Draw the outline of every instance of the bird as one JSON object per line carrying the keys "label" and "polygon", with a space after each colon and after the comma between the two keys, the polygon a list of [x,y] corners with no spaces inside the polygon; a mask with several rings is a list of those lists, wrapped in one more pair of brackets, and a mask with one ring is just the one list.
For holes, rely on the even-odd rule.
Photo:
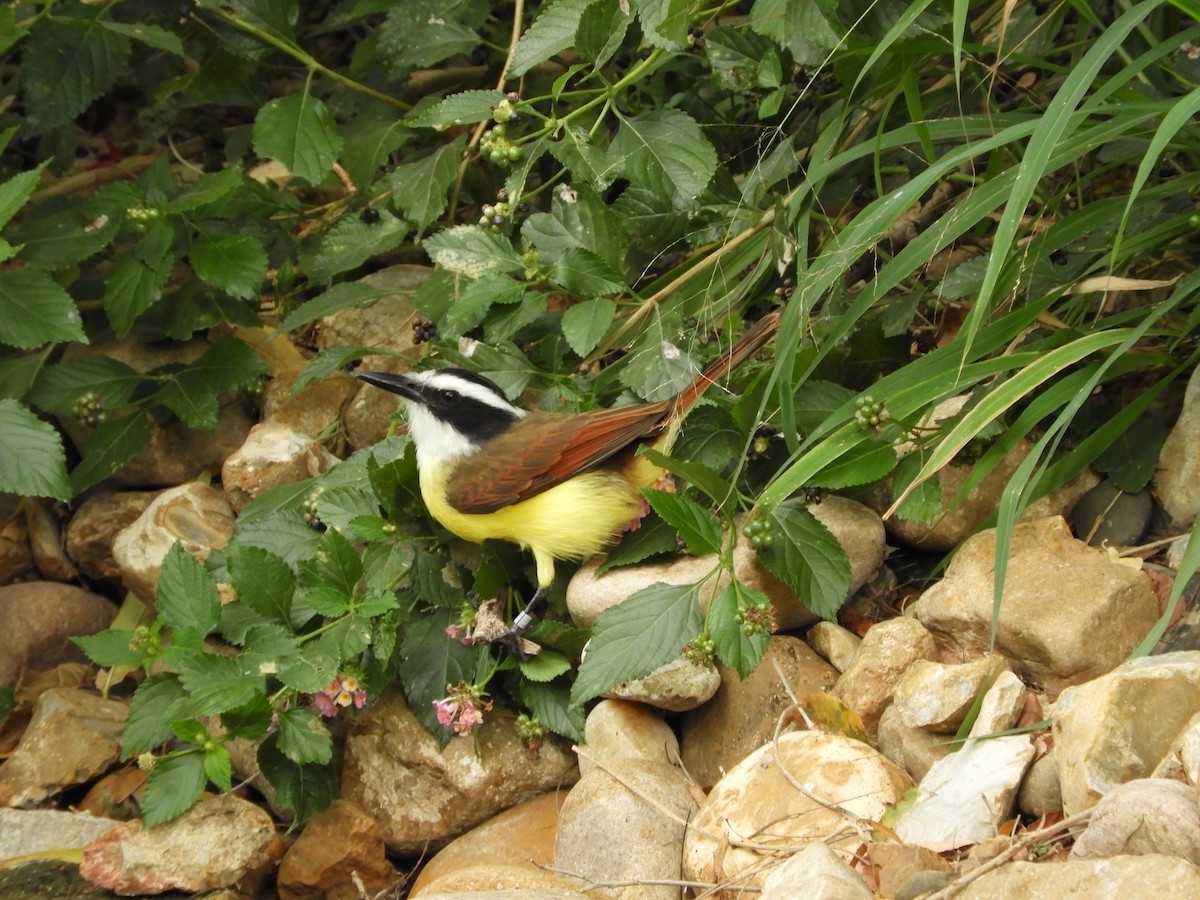
{"label": "bird", "polygon": [[678,435],[682,421],[706,390],[761,349],[776,332],[782,314],[776,309],[758,320],[743,336],[672,399],[572,413],[526,410],[512,403],[494,381],[465,368],[445,367],[398,374],[374,371],[357,372],[359,380],[398,395],[405,406],[409,437],[415,445],[419,486],[423,501],[433,518],[458,537],[477,544],[492,538],[513,542],[532,553],[536,570],[536,593],[500,637],[518,649],[554,581],[557,560],[583,560],[604,550],[646,513],[642,489],[661,484],[666,471],[636,452],[643,445],[667,454]]}

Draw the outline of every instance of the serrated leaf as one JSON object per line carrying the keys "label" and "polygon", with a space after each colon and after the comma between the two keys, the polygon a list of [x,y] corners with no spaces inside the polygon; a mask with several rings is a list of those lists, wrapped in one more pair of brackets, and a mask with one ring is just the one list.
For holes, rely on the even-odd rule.
{"label": "serrated leaf", "polygon": [[[396,76],[402,77],[413,69],[431,66],[454,55],[469,53],[480,44],[481,38],[470,25],[477,24],[476,17],[471,15],[472,7],[467,4],[442,0],[408,0],[401,4],[387,4],[390,9],[388,15],[378,33],[380,52]],[[487,13],[488,5],[476,3],[473,8]]]}
{"label": "serrated leaf", "polygon": [[696,375],[698,367],[690,349],[681,348],[675,341],[675,335],[669,332],[662,316],[656,315],[636,341],[625,365],[620,369],[620,382],[630,388],[647,401],[665,400],[675,396],[689,384]]}
{"label": "serrated leaf", "polygon": [[349,611],[351,603],[350,597],[345,593],[335,588],[324,585],[319,585],[304,591],[303,598],[304,603],[319,615],[327,617],[337,617],[345,614]]}
{"label": "serrated leaf", "polygon": [[108,421],[95,428],[88,439],[86,453],[83,459],[71,472],[69,477],[72,493],[78,494],[112,475],[146,448],[149,444],[152,433],[151,420],[145,412],[139,411],[128,416]]}
{"label": "serrated leaf", "polygon": [[227,748],[221,743],[217,743],[205,750],[203,757],[204,771],[207,778],[221,790],[227,792],[232,790],[232,763],[230,754]]}
{"label": "serrated leaf", "polygon": [[[16,20],[17,9],[13,6],[0,7],[0,53],[5,53],[29,33],[27,28],[18,26]],[[0,152],[7,146],[8,140],[0,140]],[[15,127],[9,130],[15,132]]]}
{"label": "serrated leaf", "polygon": [[302,255],[301,263],[311,281],[324,283],[341,273],[358,267],[371,258],[389,252],[403,243],[410,230],[408,222],[383,209],[377,221],[368,224],[356,216],[343,218],[323,236],[315,252]]}
{"label": "serrated leaf", "polygon": [[716,151],[693,118],[678,109],[662,109],[624,119],[610,147],[610,155],[619,171],[633,183],[667,199],[675,209],[685,209],[693,205],[711,180],[717,165]]}
{"label": "serrated leaf", "polygon": [[342,149],[342,142],[332,113],[322,101],[305,92],[270,100],[260,108],[255,118],[252,141],[256,154],[277,160],[296,176],[312,184],[317,184],[329,174]]}
{"label": "serrated leaf", "polygon": [[3,228],[27,201],[40,180],[42,171],[50,160],[45,160],[33,169],[17,174],[0,185],[0,228]]}
{"label": "serrated leaf", "polygon": [[253,677],[244,673],[200,683],[169,711],[176,718],[200,718],[240,708],[253,701],[256,696],[265,692],[265,678]]}
{"label": "serrated leaf", "polygon": [[714,515],[706,508],[682,495],[658,489],[646,488],[641,491],[656,513],[669,525],[676,529],[692,554],[701,555],[720,552],[721,544],[721,525]]}
{"label": "serrated leaf", "polygon": [[757,0],[750,12],[750,24],[752,29],[774,40],[782,48],[790,50],[796,63],[803,66],[817,66],[823,64],[840,43],[842,28],[838,22],[836,0]]}
{"label": "serrated leaf", "polygon": [[543,648],[537,655],[519,662],[519,666],[522,676],[529,681],[543,683],[547,682],[571,670],[571,662],[564,654]]}
{"label": "serrated leaf", "polygon": [[897,461],[895,450],[891,443],[880,438],[872,438],[860,444],[842,455],[833,463],[822,470],[809,480],[808,485],[835,490],[871,483],[884,477],[895,468]]}
{"label": "serrated leaf", "polygon": [[329,807],[338,796],[339,785],[338,774],[333,766],[314,764],[297,764],[288,759],[278,748],[279,734],[271,734],[259,747],[257,757],[259,768],[276,791],[276,804],[293,811],[299,824],[305,822],[313,815]]}
{"label": "serrated leaf", "polygon": [[203,754],[198,751],[158,759],[146,782],[140,806],[143,823],[148,826],[164,823],[180,816],[194,805],[207,785],[208,779],[205,771]]}
{"label": "serrated leaf", "polygon": [[156,609],[167,625],[174,630],[193,628],[203,636],[216,629],[220,614],[220,596],[213,578],[199,561],[185,550],[177,541],[171,546],[163,560],[155,586]]}
{"label": "serrated leaf", "polygon": [[0,272],[0,342],[22,349],[30,349],[47,343],[77,341],[87,343],[80,315],[71,296],[42,271],[31,268],[17,268]]}
{"label": "serrated leaf", "polygon": [[235,543],[225,548],[224,555],[230,583],[237,593],[241,603],[269,619],[285,624],[289,623],[296,584],[296,578],[290,566],[282,558],[259,547]]}
{"label": "serrated leaf", "polygon": [[0,490],[20,496],[50,497],[66,502],[73,494],[66,472],[65,454],[59,434],[50,424],[43,421],[15,400],[0,400]]}
{"label": "serrated leaf", "polygon": [[357,345],[335,347],[320,351],[307,363],[293,383],[292,394],[297,394],[310,384],[320,381],[330,374],[364,357],[380,351],[375,348]]}
{"label": "serrated leaf", "polygon": [[280,712],[278,749],[289,759],[298,764],[314,763],[325,764],[332,759],[332,740],[329,730],[312,709],[300,707]]}
{"label": "serrated leaf", "polygon": [[315,553],[321,537],[320,533],[304,522],[299,513],[284,511],[275,514],[244,520],[244,514],[235,521],[233,543],[255,546],[268,550],[293,565]]}
{"label": "serrated leaf", "polygon": [[67,124],[114,84],[123,71],[132,45],[126,36],[107,29],[100,20],[48,18],[38,23],[26,45],[21,62],[26,99],[25,108],[30,123],[42,132]]}
{"label": "serrated leaf", "polygon": [[58,415],[73,415],[75,401],[85,392],[95,394],[104,409],[118,409],[129,403],[135,391],[146,377],[122,362],[108,356],[95,355],[64,361],[51,366],[41,372],[31,396],[32,402],[43,410]]}
{"label": "serrated leaf", "polygon": [[523,264],[508,238],[496,232],[477,226],[464,225],[444,230],[425,239],[423,245],[430,258],[442,268],[473,278],[477,278],[490,273],[504,273],[523,268]]}
{"label": "serrated leaf", "polygon": [[268,257],[260,241],[251,235],[210,232],[200,236],[189,252],[189,260],[196,275],[206,282],[236,298],[247,300],[257,297],[266,276]]}
{"label": "serrated leaf", "polygon": [[439,334],[447,338],[458,337],[476,327],[483,321],[494,304],[507,304],[518,303],[525,297],[525,285],[504,275],[492,274],[469,281],[455,299],[454,303],[438,323]]}
{"label": "serrated leaf", "polygon": [[1167,435],[1166,425],[1159,416],[1151,414],[1141,416],[1136,427],[1126,430],[1093,461],[1092,468],[1108,476],[1116,487],[1127,493],[1137,493],[1148,485],[1158,466],[1159,456]]}
{"label": "serrated leaf", "polygon": [[140,666],[148,655],[146,650],[132,645],[134,635],[132,631],[121,629],[108,629],[94,634],[71,637],[71,641],[81,648],[91,661],[102,667],[131,666]]}
{"label": "serrated leaf", "polygon": [[444,606],[430,611],[413,616],[405,629],[394,658],[395,668],[412,711],[430,733],[444,741],[449,739],[449,733],[439,725],[432,702],[447,696],[446,685],[472,680],[478,653],[487,651],[482,648],[467,647],[446,635],[445,628],[451,623],[452,611]]}
{"label": "serrated leaf", "polygon": [[468,90],[451,95],[411,116],[403,121],[411,127],[436,127],[469,124],[486,120],[491,118],[493,110],[506,96],[498,90]]}
{"label": "serrated leaf", "polygon": [[919,474],[928,458],[929,451],[919,449],[900,460],[896,467],[892,482],[892,495],[903,494],[905,498],[896,513],[898,518],[931,526],[943,512],[941,479],[937,478],[926,479],[917,484],[915,488],[909,488],[915,477]]}
{"label": "serrated leaf", "polygon": [[585,717],[583,708],[570,705],[570,689],[566,683],[560,680],[548,683],[520,682],[520,700],[540,722],[551,731],[572,741],[579,742],[584,740]]}
{"label": "serrated leaf", "polygon": [[687,37],[689,0],[637,0],[638,14],[646,39],[654,46],[670,50],[682,49]]}
{"label": "serrated leaf", "polygon": [[421,231],[435,221],[445,210],[448,203],[448,192],[456,178],[460,159],[466,146],[467,137],[462,133],[449,144],[439,146],[433,153],[418,161],[397,166],[393,171],[389,180],[393,204]]}
{"label": "serrated leaf", "polygon": [[361,485],[340,485],[321,489],[318,493],[316,500],[316,509],[318,517],[323,524],[342,532],[347,532],[352,536],[358,536],[351,523],[357,517],[378,515],[379,507],[370,492],[365,491]]}
{"label": "serrated leaf", "polygon": [[173,246],[175,231],[167,222],[159,220],[155,222],[135,246],[133,252],[125,254],[115,261],[105,283],[105,311],[118,337],[127,334],[139,316],[160,300],[174,263]]}
{"label": "serrated leaf", "polygon": [[613,323],[617,307],[616,302],[608,298],[600,297],[583,301],[568,308],[562,315],[561,326],[564,337],[571,349],[580,357],[586,357],[599,343]]}
{"label": "serrated leaf", "polygon": [[277,677],[281,683],[301,693],[310,694],[324,690],[333,682],[338,673],[338,661],[330,657],[312,652],[311,648],[306,648],[304,655],[293,657],[280,661]]}
{"label": "serrated leaf", "polygon": [[571,691],[571,705],[577,707],[620,682],[639,678],[679,656],[685,645],[699,634],[702,623],[695,586],[656,584],[638,591],[616,606],[605,611],[596,623],[587,653]]}
{"label": "serrated leaf", "polygon": [[752,606],[763,608],[769,605],[769,598],[762,592],[734,581],[717,594],[710,603],[707,615],[707,624],[719,658],[721,662],[738,672],[740,678],[746,679],[760,663],[769,645],[770,635],[766,628],[748,635],[738,617]]}
{"label": "serrated leaf", "polygon": [[576,247],[563,249],[551,267],[551,273],[557,283],[567,290],[579,295],[588,296],[623,292],[628,289],[624,279],[602,259],[588,250]]}
{"label": "serrated leaf", "polygon": [[317,551],[311,559],[303,560],[299,566],[302,582],[306,587],[325,586],[332,587],[348,597],[356,593],[358,583],[362,576],[361,560],[350,541],[336,530],[329,530],[321,536]]}
{"label": "serrated leaf", "polygon": [[617,0],[599,0],[588,5],[580,17],[574,47],[581,57],[592,62],[597,70],[602,67],[616,54],[624,40],[629,25],[634,19],[627,3],[623,4]]}
{"label": "serrated leaf", "polygon": [[166,716],[167,709],[184,696],[184,690],[174,674],[159,673],[149,677],[139,685],[131,700],[121,739],[122,758],[128,759],[140,753],[151,750],[170,739],[173,734],[170,719]]}
{"label": "serrated leaf", "polygon": [[677,535],[674,529],[655,515],[642,520],[638,528],[622,535],[620,542],[610,550],[597,569],[597,575],[602,575],[611,569],[639,563],[650,557],[666,553],[675,553],[678,548]]}
{"label": "serrated leaf", "polygon": [[734,487],[716,471],[706,466],[691,461],[674,458],[644,445],[637,452],[653,463],[682,478],[706,494],[717,503],[723,503],[734,491]]}
{"label": "serrated leaf", "polygon": [[778,578],[790,587],[809,610],[825,619],[832,620],[846,599],[851,577],[849,561],[839,542],[828,529],[797,501],[787,501],[770,510],[768,518],[774,539],[772,545],[758,550],[758,559]]}
{"label": "serrated leaf", "polygon": [[522,35],[513,53],[507,73],[507,77],[517,77],[561,51],[573,46],[582,14],[595,0],[554,0],[554,2],[544,5],[535,19]]}
{"label": "serrated leaf", "polygon": [[279,332],[286,333],[337,311],[350,308],[365,309],[369,308],[382,297],[390,296],[392,292],[379,290],[361,282],[342,282],[332,286],[326,291],[310,300],[291,312],[277,329]]}
{"label": "serrated leaf", "polygon": [[131,39],[139,41],[154,49],[161,50],[182,57],[185,53],[181,39],[175,33],[155,25],[120,23],[101,19],[96,21],[104,28]]}
{"label": "serrated leaf", "polygon": [[166,378],[164,385],[153,398],[165,405],[189,426],[211,430],[216,428],[220,394],[233,389],[266,372],[266,368],[261,358],[248,344],[235,338],[225,338],[207,350],[198,360]]}
{"label": "serrated leaf", "polygon": [[216,203],[226,198],[245,183],[245,177],[239,167],[231,166],[218,172],[204,174],[166,205],[166,211],[172,213],[190,212]]}

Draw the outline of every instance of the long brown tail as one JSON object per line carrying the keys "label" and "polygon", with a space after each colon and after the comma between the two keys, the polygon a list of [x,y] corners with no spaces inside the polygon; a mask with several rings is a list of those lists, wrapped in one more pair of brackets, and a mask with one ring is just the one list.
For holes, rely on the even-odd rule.
{"label": "long brown tail", "polygon": [[712,384],[721,379],[757,352],[768,342],[778,329],[782,314],[781,310],[775,310],[762,318],[725,354],[716,360],[674,399],[671,417],[680,419]]}

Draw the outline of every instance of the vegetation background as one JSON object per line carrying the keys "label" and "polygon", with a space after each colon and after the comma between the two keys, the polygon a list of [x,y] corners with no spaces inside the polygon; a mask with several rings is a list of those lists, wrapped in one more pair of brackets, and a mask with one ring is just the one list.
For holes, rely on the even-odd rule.
{"label": "vegetation background", "polygon": [[[569,410],[668,396],[763,311],[785,308],[775,356],[695,413],[670,465],[685,490],[649,497],[657,516],[619,549],[617,563],[670,551],[717,552],[721,570],[742,538],[821,615],[835,616],[848,578],[844,553],[802,504],[809,488],[857,492],[890,479],[898,516],[932,522],[943,508],[936,474],[947,465],[972,465],[968,491],[1023,437],[1035,443],[1003,498],[999,558],[1019,510],[1090,465],[1130,492],[1148,484],[1184,377],[1200,359],[1197,189],[1200,7],[1194,0],[1115,2],[556,0],[546,3],[463,0],[196,0],[49,0],[0,6],[0,491],[70,503],[137,455],[160,420],[215,428],[219,396],[234,389],[253,397],[271,372],[246,336],[265,323],[304,348],[319,317],[380,298],[360,276],[396,262],[430,262],[437,268],[416,296],[422,357],[470,364],[528,403]],[[702,615],[693,588],[649,588],[598,624],[586,665],[576,667],[586,632],[549,622],[534,636],[548,651],[520,664],[441,634],[473,611],[445,579],[446,541],[416,500],[412,454],[402,436],[355,452],[328,476],[268,493],[240,515],[232,544],[203,564],[173,550],[159,579],[157,608],[82,643],[95,661],[123,672],[143,668],[124,742],[128,757],[159,751],[143,810],[151,823],[180,814],[209,782],[230,787],[229,738],[262,738],[261,767],[302,819],[336,794],[331,732],[308,698],[349,677],[370,695],[395,681],[438,734],[435,701],[456,685],[478,700],[503,691],[526,707],[530,738],[548,729],[577,739],[587,699],[688,649],[749,672],[766,647],[765,598],[736,582]],[[64,350],[109,333],[158,344],[207,334],[211,347],[197,362],[141,373],[105,355],[64,356]],[[493,547],[461,582],[486,598],[520,583],[521,556]],[[314,354],[299,387],[354,362],[372,348],[345,347]],[[919,425],[933,405],[965,393],[968,405],[936,426]],[[64,443],[58,424],[76,418],[89,428],[84,446]],[[231,582],[243,602],[222,607],[216,584]],[[210,634],[236,648],[228,657],[204,652]]]}

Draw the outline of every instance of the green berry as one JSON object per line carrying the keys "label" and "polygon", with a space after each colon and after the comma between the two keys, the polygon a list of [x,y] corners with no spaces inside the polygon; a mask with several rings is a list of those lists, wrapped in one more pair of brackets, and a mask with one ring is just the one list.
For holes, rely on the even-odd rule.
{"label": "green berry", "polygon": [[517,161],[522,158],[523,152],[519,146],[511,145],[507,149],[506,153],[508,161]]}

